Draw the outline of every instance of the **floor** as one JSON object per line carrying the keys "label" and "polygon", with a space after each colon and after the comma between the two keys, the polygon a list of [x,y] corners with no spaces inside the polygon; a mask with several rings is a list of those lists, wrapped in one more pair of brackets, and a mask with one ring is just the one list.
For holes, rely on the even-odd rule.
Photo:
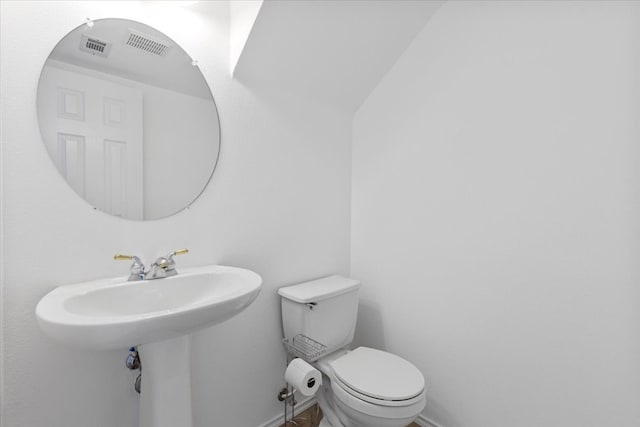
{"label": "floor", "polygon": [[[281,425],[280,427],[318,427],[319,423],[322,418],[322,412],[316,404],[306,410],[295,416],[295,418],[291,421],[287,421],[286,424]],[[421,427],[415,422],[406,427]]]}

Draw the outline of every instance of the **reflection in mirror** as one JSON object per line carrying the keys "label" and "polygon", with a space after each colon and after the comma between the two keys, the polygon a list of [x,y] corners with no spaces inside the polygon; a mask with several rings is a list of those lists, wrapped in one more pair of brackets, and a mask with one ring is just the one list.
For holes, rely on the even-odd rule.
{"label": "reflection in mirror", "polygon": [[217,161],[220,145],[220,130],[217,110],[210,89],[196,64],[182,48],[162,33],[144,24],[124,19],[104,19],[85,23],[69,33],[57,44],[44,65],[39,82],[37,98],[38,121],[45,146],[56,167],[72,189],[94,207],[109,214],[135,220],[157,219],[169,216],[189,206],[203,191],[211,177]]}

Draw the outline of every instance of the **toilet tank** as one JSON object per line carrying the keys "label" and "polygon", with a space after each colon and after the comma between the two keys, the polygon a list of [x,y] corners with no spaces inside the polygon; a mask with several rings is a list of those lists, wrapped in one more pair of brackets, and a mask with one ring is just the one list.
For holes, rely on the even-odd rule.
{"label": "toilet tank", "polygon": [[335,275],[291,286],[280,288],[277,293],[281,296],[282,318],[284,337],[289,338],[302,334],[325,345],[329,353],[344,347],[352,342],[357,318],[359,281],[341,276]]}

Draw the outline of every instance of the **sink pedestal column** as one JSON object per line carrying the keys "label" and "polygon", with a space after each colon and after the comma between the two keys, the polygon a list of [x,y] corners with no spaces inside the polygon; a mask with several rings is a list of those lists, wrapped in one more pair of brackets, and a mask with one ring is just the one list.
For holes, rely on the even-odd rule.
{"label": "sink pedestal column", "polygon": [[172,339],[138,346],[142,369],[142,379],[140,399],[139,427],[192,427],[191,391],[190,376],[190,334]]}

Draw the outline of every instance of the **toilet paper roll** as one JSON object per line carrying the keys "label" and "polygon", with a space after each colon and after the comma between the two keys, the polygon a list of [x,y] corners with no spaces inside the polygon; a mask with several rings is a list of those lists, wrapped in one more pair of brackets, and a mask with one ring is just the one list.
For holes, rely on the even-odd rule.
{"label": "toilet paper roll", "polygon": [[322,383],[322,377],[320,372],[301,358],[294,358],[289,364],[285,372],[285,380],[296,389],[305,396],[311,396],[315,394]]}

